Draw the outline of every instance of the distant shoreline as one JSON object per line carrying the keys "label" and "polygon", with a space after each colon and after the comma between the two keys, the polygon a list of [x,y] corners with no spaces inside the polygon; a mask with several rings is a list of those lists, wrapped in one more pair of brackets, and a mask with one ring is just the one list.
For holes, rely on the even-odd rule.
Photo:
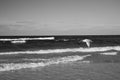
{"label": "distant shoreline", "polygon": [[28,37],[33,36],[37,37],[44,36],[48,37],[53,36],[97,36],[95,37],[100,36],[120,36],[120,35],[4,35],[0,35],[0,37],[4,37],[3,36],[7,37],[11,36],[15,37],[18,36],[22,37],[23,36],[27,37],[28,36]]}

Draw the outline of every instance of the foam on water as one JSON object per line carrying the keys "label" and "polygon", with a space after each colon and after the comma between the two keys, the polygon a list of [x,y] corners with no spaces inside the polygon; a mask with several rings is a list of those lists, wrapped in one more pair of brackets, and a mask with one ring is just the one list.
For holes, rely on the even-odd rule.
{"label": "foam on water", "polygon": [[8,39],[0,39],[0,41],[19,41],[32,40],[54,40],[56,38],[52,37],[40,37],[36,38],[20,38]]}
{"label": "foam on water", "polygon": [[27,43],[26,42],[25,40],[18,40],[16,41],[11,41],[11,43],[16,44],[17,43],[21,43],[19,44],[23,43]]}
{"label": "foam on water", "polygon": [[52,49],[44,50],[30,51],[22,51],[8,52],[0,52],[0,55],[7,55],[10,54],[8,55],[13,54],[45,54],[54,53],[58,53],[71,52],[95,52],[108,51],[113,50],[120,51],[120,46],[109,46],[107,47],[99,47],[85,48],[73,48],[59,49]]}
{"label": "foam on water", "polygon": [[[42,59],[46,61],[41,62],[33,63],[35,62],[29,63],[6,63],[0,64],[0,71],[4,71],[17,70],[25,68],[31,68],[42,67],[47,66],[53,64],[65,63],[72,62],[80,60],[82,60],[86,57],[91,56],[89,55],[80,56],[76,55],[77,56],[70,56],[64,57],[60,58],[62,57],[49,59]],[[33,61],[40,60],[38,59],[30,59]]]}
{"label": "foam on water", "polygon": [[107,52],[103,53],[99,53],[99,54],[104,55],[117,55],[117,52]]}

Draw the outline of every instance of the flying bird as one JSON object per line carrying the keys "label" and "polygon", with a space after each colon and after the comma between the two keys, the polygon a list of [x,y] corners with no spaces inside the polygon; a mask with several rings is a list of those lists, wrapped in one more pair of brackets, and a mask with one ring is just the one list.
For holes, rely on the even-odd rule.
{"label": "flying bird", "polygon": [[90,43],[93,42],[92,40],[88,39],[83,39],[82,42],[85,42],[88,47],[90,47]]}

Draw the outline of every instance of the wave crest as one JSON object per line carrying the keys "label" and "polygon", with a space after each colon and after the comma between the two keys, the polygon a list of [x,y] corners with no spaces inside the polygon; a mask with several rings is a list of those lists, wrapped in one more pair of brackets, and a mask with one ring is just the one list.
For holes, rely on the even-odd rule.
{"label": "wave crest", "polygon": [[98,54],[105,55],[117,55],[117,52],[106,52],[102,53],[100,53]]}
{"label": "wave crest", "polygon": [[[0,71],[4,71],[17,70],[25,68],[31,68],[42,67],[47,66],[53,64],[65,63],[72,62],[80,60],[82,60],[86,57],[91,56],[89,55],[79,56],[75,55],[77,56],[70,56],[59,58],[45,59],[44,58],[43,62],[39,62],[35,63],[34,62],[30,63],[6,63],[0,64]],[[38,59],[30,59],[33,61],[40,60]]]}
{"label": "wave crest", "polygon": [[8,39],[0,39],[0,41],[20,41],[33,40],[54,40],[56,38],[52,37],[40,37],[36,38],[20,38]]}
{"label": "wave crest", "polygon": [[73,48],[59,49],[52,49],[44,50],[30,51],[22,51],[8,52],[1,52],[0,55],[7,55],[10,54],[8,55],[13,54],[45,54],[54,53],[58,53],[71,52],[97,52],[108,51],[113,50],[120,51],[120,46],[110,46],[108,47],[100,47],[86,48]]}

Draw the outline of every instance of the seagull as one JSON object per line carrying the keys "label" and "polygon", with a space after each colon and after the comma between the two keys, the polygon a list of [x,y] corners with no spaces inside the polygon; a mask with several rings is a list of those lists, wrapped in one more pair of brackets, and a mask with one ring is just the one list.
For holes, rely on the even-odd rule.
{"label": "seagull", "polygon": [[85,42],[88,47],[90,47],[90,42],[94,42],[92,40],[88,39],[83,39],[82,42]]}

